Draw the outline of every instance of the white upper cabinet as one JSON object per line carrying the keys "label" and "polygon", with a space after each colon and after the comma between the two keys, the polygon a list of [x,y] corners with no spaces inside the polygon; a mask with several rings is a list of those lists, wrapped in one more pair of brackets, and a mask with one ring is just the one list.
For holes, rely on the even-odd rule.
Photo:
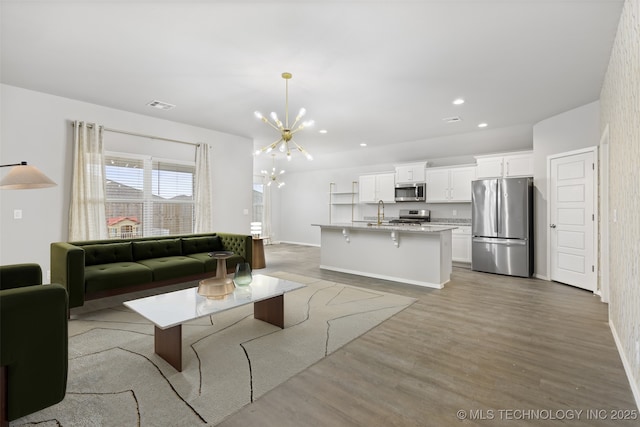
{"label": "white upper cabinet", "polygon": [[427,168],[426,173],[426,202],[436,203],[445,202],[471,202],[471,183],[475,177],[475,166],[464,166],[462,167],[432,168]]}
{"label": "white upper cabinet", "polygon": [[430,168],[426,172],[426,202],[448,202],[449,196],[450,170],[447,168]]}
{"label": "white upper cabinet", "polygon": [[395,203],[395,173],[386,173],[382,174],[363,175],[359,177],[359,188],[358,190],[360,203],[377,203],[381,200],[386,203]]}
{"label": "white upper cabinet", "polygon": [[386,174],[379,174],[377,177],[377,192],[378,200],[382,200],[387,203],[395,203],[395,173],[388,173]]}
{"label": "white upper cabinet", "polygon": [[526,176],[533,176],[534,168],[533,152],[530,152],[525,154],[517,154],[506,156],[504,158],[504,168],[505,166],[504,175],[505,177]]}
{"label": "white upper cabinet", "polygon": [[476,176],[476,168],[473,166],[466,167],[452,168],[450,171],[450,201],[455,202],[471,202],[472,196],[472,182]]}
{"label": "white upper cabinet", "polygon": [[483,156],[476,156],[477,166],[476,175],[478,179],[483,178],[497,178],[508,177],[533,176],[533,152],[527,151],[528,152],[508,153]]}
{"label": "white upper cabinet", "polygon": [[395,183],[402,183],[420,183],[425,182],[425,169],[428,162],[420,162],[416,163],[396,165]]}
{"label": "white upper cabinet", "polygon": [[478,178],[495,178],[503,176],[503,157],[497,157],[495,158],[477,158],[477,165],[476,174]]}

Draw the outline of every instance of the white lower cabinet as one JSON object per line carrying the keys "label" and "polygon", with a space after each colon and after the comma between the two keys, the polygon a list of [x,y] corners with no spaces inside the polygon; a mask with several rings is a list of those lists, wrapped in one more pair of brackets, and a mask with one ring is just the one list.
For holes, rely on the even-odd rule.
{"label": "white lower cabinet", "polygon": [[471,226],[458,226],[457,229],[452,230],[452,261],[460,262],[471,263],[471,245],[472,241],[471,236]]}

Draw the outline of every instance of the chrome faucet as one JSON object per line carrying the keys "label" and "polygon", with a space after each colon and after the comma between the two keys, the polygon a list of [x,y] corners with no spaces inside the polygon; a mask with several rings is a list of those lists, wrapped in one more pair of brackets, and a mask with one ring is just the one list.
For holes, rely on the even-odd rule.
{"label": "chrome faucet", "polygon": [[[381,225],[382,221],[384,218],[384,204],[383,200],[379,200],[378,202],[377,219],[377,225]],[[382,207],[382,218],[381,216],[381,212],[380,207]]]}

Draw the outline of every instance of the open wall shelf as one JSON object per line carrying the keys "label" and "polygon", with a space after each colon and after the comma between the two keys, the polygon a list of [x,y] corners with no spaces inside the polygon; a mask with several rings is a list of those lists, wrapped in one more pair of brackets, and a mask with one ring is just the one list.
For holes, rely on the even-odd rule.
{"label": "open wall shelf", "polygon": [[354,180],[351,184],[351,191],[338,191],[336,183],[330,183],[329,196],[329,222],[331,225],[334,221],[339,222],[348,222],[345,211],[348,205],[350,208],[350,221],[353,222],[355,217],[355,211],[358,200],[358,182]]}

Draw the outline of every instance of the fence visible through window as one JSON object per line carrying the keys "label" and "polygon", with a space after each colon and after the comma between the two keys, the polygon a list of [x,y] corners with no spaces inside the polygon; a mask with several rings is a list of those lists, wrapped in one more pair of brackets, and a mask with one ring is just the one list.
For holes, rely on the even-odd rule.
{"label": "fence visible through window", "polygon": [[110,238],[124,238],[193,233],[195,219],[193,191],[194,185],[195,165],[119,153],[107,153],[105,157],[106,195],[106,208],[107,224]]}

